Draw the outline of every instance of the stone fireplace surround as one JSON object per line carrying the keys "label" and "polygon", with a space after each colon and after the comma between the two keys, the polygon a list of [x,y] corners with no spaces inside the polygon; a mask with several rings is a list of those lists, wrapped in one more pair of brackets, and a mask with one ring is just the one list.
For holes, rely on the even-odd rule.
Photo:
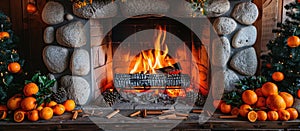
{"label": "stone fireplace surround", "polygon": [[[207,15],[214,28],[208,27],[209,23],[205,24],[199,24],[199,20],[207,17],[193,14],[190,6],[186,1],[172,2],[165,0],[154,0],[150,2],[146,0],[128,0],[123,2],[103,3],[95,1],[93,4],[79,9],[74,8],[71,3],[61,0],[54,1],[49,1],[45,6],[42,12],[42,19],[48,26],[44,31],[44,39],[45,47],[43,53],[44,62],[50,72],[54,74],[57,78],[59,83],[59,88],[65,88],[68,93],[68,97],[75,100],[80,105],[84,105],[92,103],[99,106],[108,106],[97,90],[113,81],[113,68],[108,68],[113,66],[113,54],[117,46],[112,45],[119,44],[123,41],[118,41],[113,32],[105,32],[114,26],[114,22],[128,17],[150,12],[156,16],[151,24],[155,24],[155,20],[159,21],[165,18],[161,16],[171,15],[176,18],[188,21],[193,31],[199,29],[198,32],[204,31],[206,36],[199,38],[202,41],[194,41],[194,38],[186,38],[186,43],[191,43],[188,46],[191,50],[198,45],[205,48],[198,48],[198,58],[204,61],[200,65],[206,63],[207,67],[211,66],[217,70],[211,74],[206,74],[207,78],[211,77],[211,80],[207,80],[214,94],[222,93],[218,87],[225,87],[225,91],[233,90],[235,81],[245,76],[254,75],[256,71],[258,62],[255,50],[253,46],[256,40],[256,28],[252,25],[258,17],[258,10],[256,5],[246,0],[215,0],[208,5],[207,10]],[[139,22],[130,24],[126,30],[134,30],[132,33],[139,31]],[[211,37],[213,29],[220,36],[220,40],[206,39]],[[141,18],[129,18],[131,22],[152,18],[145,15]],[[211,55],[211,58],[202,58],[208,54],[200,54],[206,52]],[[173,40],[170,38],[168,42]],[[224,77],[216,77],[220,75]]]}

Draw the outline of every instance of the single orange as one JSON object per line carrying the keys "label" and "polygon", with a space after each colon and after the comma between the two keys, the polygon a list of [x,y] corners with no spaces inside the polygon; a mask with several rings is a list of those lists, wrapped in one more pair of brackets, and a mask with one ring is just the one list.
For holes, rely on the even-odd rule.
{"label": "single orange", "polygon": [[286,92],[280,92],[279,94],[284,100],[286,104],[287,109],[288,107],[292,107],[292,106],[294,102],[294,97],[290,94]]}
{"label": "single orange", "polygon": [[62,104],[58,104],[54,106],[53,109],[53,113],[56,115],[61,115],[65,112],[65,108]]}
{"label": "single orange", "polygon": [[267,119],[267,113],[265,111],[259,110],[261,111],[257,111],[257,120],[262,121],[268,120]]}
{"label": "single orange", "polygon": [[281,72],[275,72],[272,74],[272,78],[273,80],[278,82],[283,80],[284,78],[284,74]]}
{"label": "single orange", "polygon": [[262,92],[265,97],[269,96],[270,95],[277,95],[278,93],[278,89],[277,85],[271,82],[267,82],[263,84],[262,87]]}
{"label": "single orange", "polygon": [[29,111],[27,114],[27,116],[28,120],[33,121],[37,121],[39,118],[39,114],[38,110],[31,110],[33,111]]}
{"label": "single orange", "polygon": [[244,104],[240,106],[240,108],[239,112],[240,116],[245,117],[247,116],[248,112],[250,112],[250,110],[252,110],[251,106],[247,104]]}
{"label": "single orange", "polygon": [[10,36],[11,35],[7,32],[3,31],[1,32],[0,33],[0,40],[3,40],[5,38],[9,38]]}
{"label": "single orange", "polygon": [[8,65],[8,71],[12,73],[18,73],[21,69],[21,67],[19,63],[17,62],[13,62],[9,64]]}
{"label": "single orange", "polygon": [[242,98],[243,102],[247,104],[252,105],[256,103],[258,98],[257,97],[256,93],[254,91],[250,90],[245,90],[242,94]]}
{"label": "single orange", "polygon": [[37,105],[36,103],[36,99],[33,97],[28,97],[24,98],[21,102],[21,108],[26,111],[29,111],[35,109]]}
{"label": "single orange", "polygon": [[69,99],[67,100],[63,103],[63,104],[65,108],[65,111],[73,111],[75,109],[76,105],[74,100]]}
{"label": "single orange", "polygon": [[286,110],[282,109],[278,111],[279,119],[283,121],[288,121],[290,118],[290,113]]}
{"label": "single orange", "polygon": [[267,116],[268,120],[273,121],[277,121],[279,116],[278,117],[278,113],[275,111],[268,111]]}
{"label": "single orange", "polygon": [[232,108],[230,104],[226,104],[225,102],[221,104],[220,109],[222,113],[226,114],[231,113],[231,108]]}
{"label": "single orange", "polygon": [[300,89],[298,89],[297,92],[297,97],[300,98]]}
{"label": "single orange", "polygon": [[11,110],[15,110],[19,108],[20,108],[20,104],[22,100],[22,98],[17,96],[13,96],[15,97],[11,97],[7,102],[7,108]]}
{"label": "single orange", "polygon": [[25,118],[25,112],[20,110],[19,111],[15,111],[14,114],[14,121],[17,122],[22,122]]}
{"label": "single orange", "polygon": [[215,100],[213,101],[213,105],[216,109],[220,109],[220,107],[221,103],[225,102],[221,100]]}
{"label": "single orange", "polygon": [[272,96],[268,96],[266,100],[266,104],[268,108],[272,110],[277,111],[281,109],[285,109],[286,108],[286,104],[283,98],[279,95],[270,95]]}
{"label": "single orange", "polygon": [[7,115],[7,111],[1,110],[0,113],[0,120],[2,120],[6,119]]}
{"label": "single orange", "polygon": [[266,105],[266,101],[265,97],[258,97],[258,100],[255,105],[257,107],[265,107]]}
{"label": "single orange", "polygon": [[51,101],[45,105],[47,106],[45,107],[52,107],[58,104],[56,103],[58,102],[53,101]]}
{"label": "single orange", "polygon": [[287,108],[289,109],[285,109],[290,113],[290,120],[294,120],[298,118],[298,111],[294,108]]}
{"label": "single orange", "polygon": [[231,111],[231,115],[239,115],[239,108],[238,107],[234,107]]}
{"label": "single orange", "polygon": [[53,112],[52,108],[48,107],[43,108],[39,113],[39,116],[41,119],[48,120],[52,118],[53,116]]}
{"label": "single orange", "polygon": [[39,90],[39,88],[35,83],[31,82],[31,83],[26,84],[23,89],[23,92],[25,96],[31,96],[37,94]]}
{"label": "single orange", "polygon": [[250,111],[247,115],[248,120],[251,122],[255,122],[256,121],[258,116],[256,112],[254,111]]}
{"label": "single orange", "polygon": [[300,44],[300,40],[298,36],[290,36],[287,40],[287,45],[292,48],[298,47]]}
{"label": "single orange", "polygon": [[263,96],[262,92],[262,88],[257,88],[255,91],[255,92],[258,97],[262,97]]}

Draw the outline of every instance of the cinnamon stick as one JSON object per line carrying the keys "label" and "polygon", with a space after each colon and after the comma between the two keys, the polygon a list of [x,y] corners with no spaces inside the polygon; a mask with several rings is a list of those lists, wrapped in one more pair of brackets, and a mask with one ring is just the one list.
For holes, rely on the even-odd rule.
{"label": "cinnamon stick", "polygon": [[109,118],[108,119],[112,118],[114,116],[121,111],[119,109],[114,111],[105,117]]}
{"label": "cinnamon stick", "polygon": [[136,111],[138,112],[135,112],[131,114],[130,113],[130,117],[133,117],[138,115],[141,114],[141,111]]}
{"label": "cinnamon stick", "polygon": [[146,111],[147,115],[161,115],[163,112],[160,110],[148,110]]}
{"label": "cinnamon stick", "polygon": [[228,116],[219,116],[219,118],[223,119],[227,119],[238,118],[238,116],[236,115],[232,115]]}
{"label": "cinnamon stick", "polygon": [[177,113],[179,112],[175,113],[176,116],[183,117],[188,117],[189,115],[190,114],[181,113]]}
{"label": "cinnamon stick", "polygon": [[179,117],[175,116],[177,117],[168,117],[165,119],[174,120],[186,120],[188,118],[186,117]]}
{"label": "cinnamon stick", "polygon": [[78,111],[75,111],[72,117],[72,120],[76,120],[78,116]]}
{"label": "cinnamon stick", "polygon": [[203,113],[204,111],[200,109],[195,109],[191,111],[194,113]]}
{"label": "cinnamon stick", "polygon": [[175,118],[177,116],[174,114],[171,114],[167,115],[159,116],[158,119],[161,120],[171,118]]}

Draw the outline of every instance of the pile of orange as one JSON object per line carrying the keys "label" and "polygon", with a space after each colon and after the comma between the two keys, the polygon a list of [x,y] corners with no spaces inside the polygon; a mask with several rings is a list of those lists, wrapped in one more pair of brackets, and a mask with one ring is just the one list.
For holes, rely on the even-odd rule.
{"label": "pile of orange", "polygon": [[49,103],[43,103],[37,107],[37,101],[35,97],[39,90],[39,87],[34,83],[29,83],[24,86],[23,90],[23,94],[18,94],[12,97],[7,101],[7,105],[0,105],[0,119],[5,119],[7,115],[7,110],[9,110],[14,111],[13,118],[15,122],[21,122],[25,120],[25,118],[26,118],[31,121],[37,121],[40,119],[47,120],[51,119],[54,115],[61,115],[65,113],[63,112],[74,110],[76,105],[74,101],[74,100],[69,99],[62,103],[61,104],[54,101],[50,101]]}
{"label": "pile of orange", "polygon": [[[250,122],[255,122],[256,120],[263,121],[268,120],[273,121],[280,120],[284,121],[297,119],[298,117],[298,113],[296,109],[291,107],[293,106],[294,101],[294,97],[290,94],[286,92],[278,92],[278,88],[277,85],[271,82],[266,82],[259,88],[255,90],[247,90],[243,91],[242,96],[242,100],[244,104],[239,107],[232,107],[232,106],[221,101],[216,101],[214,106],[219,109],[222,113],[236,115],[247,118]],[[218,107],[218,104],[220,104],[220,107]]]}

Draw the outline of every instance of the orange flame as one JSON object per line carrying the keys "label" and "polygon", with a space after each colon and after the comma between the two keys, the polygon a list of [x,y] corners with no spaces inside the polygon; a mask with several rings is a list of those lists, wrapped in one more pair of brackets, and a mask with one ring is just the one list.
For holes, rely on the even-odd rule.
{"label": "orange flame", "polygon": [[[144,50],[136,56],[130,66],[130,74],[139,73],[145,73],[143,74],[150,73],[154,74],[156,73],[156,69],[158,69],[169,66],[171,66],[176,62],[169,56],[168,55],[168,48],[166,44],[165,45],[166,33],[166,27],[162,28],[161,26],[157,26],[158,30],[156,33],[156,36],[154,42],[154,49],[148,50]],[[165,47],[164,48],[164,50],[161,49],[161,46]]]}

